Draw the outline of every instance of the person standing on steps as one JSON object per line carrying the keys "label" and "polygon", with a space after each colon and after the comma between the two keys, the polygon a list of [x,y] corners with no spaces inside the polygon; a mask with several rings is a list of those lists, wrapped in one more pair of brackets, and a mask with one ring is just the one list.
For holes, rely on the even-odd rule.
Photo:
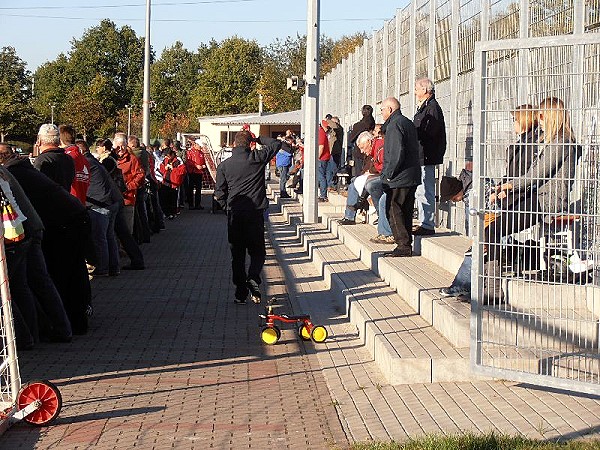
{"label": "person standing on steps", "polygon": [[381,129],[385,137],[384,142],[384,150],[383,167],[381,173],[383,188],[386,195],[386,215],[389,221],[396,245],[395,249],[384,254],[384,256],[397,257],[407,257],[412,256],[412,220],[416,188],[421,182],[421,172],[420,167],[421,153],[417,138],[417,130],[411,121],[400,113],[400,102],[395,97],[389,97],[382,101],[380,110],[385,121]]}
{"label": "person standing on steps", "polygon": [[427,236],[435,233],[436,182],[435,173],[436,166],[443,163],[447,143],[444,118],[442,110],[435,97],[435,88],[433,82],[427,78],[421,78],[416,81],[415,88],[415,98],[418,106],[413,121],[418,133],[418,138],[423,150],[423,157],[421,169],[421,184],[417,187],[416,195],[419,224],[412,229],[413,235]]}
{"label": "person standing on steps", "polygon": [[[230,246],[232,261],[232,280],[235,287],[235,304],[245,304],[249,291],[254,303],[260,303],[261,299],[260,285],[262,280],[260,276],[266,255],[264,235],[264,213],[268,206],[268,201],[266,197],[265,167],[281,148],[281,141],[267,137],[253,138],[249,131],[241,130],[235,136],[232,155],[217,167],[217,172],[214,198],[227,213],[228,221],[228,239]],[[250,257],[250,265],[246,271],[246,252]],[[252,143],[259,143],[262,148],[252,150]]]}

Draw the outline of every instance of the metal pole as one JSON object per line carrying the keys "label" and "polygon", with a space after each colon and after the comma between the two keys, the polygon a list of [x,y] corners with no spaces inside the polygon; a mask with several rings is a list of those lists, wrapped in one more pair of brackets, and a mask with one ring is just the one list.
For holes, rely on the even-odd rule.
{"label": "metal pole", "polygon": [[306,62],[306,84],[304,118],[305,140],[303,194],[304,192],[303,207],[303,218],[306,223],[318,223],[317,196],[318,132],[319,86],[319,56],[320,0],[307,0],[307,39]]}
{"label": "metal pole", "polygon": [[131,134],[131,108],[133,108],[129,105],[126,105],[126,107],[128,110],[128,129],[127,127],[128,132],[128,136],[132,135]]}
{"label": "metal pole", "polygon": [[150,29],[151,7],[151,0],[146,0],[146,19],[145,42],[144,65],[144,78],[143,101],[143,122],[142,141],[147,147],[150,142]]}
{"label": "metal pole", "polygon": [[54,111],[55,105],[50,104],[49,106],[51,107],[51,124],[54,124]]}

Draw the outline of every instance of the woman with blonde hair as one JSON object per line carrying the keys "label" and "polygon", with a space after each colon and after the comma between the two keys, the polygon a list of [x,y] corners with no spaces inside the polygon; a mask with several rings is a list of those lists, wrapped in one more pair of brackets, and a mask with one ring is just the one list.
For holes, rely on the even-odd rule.
{"label": "woman with blonde hair", "polygon": [[568,212],[570,204],[570,191],[574,180],[577,161],[581,153],[581,148],[575,144],[575,138],[570,123],[569,115],[562,100],[555,97],[550,97],[543,100],[538,107],[537,119],[541,133],[529,168],[524,175],[508,178],[496,188],[498,199],[511,193],[520,199],[511,208],[502,212],[499,216],[487,229],[486,233],[489,241],[488,250],[491,259],[502,260],[500,241],[502,237],[521,231],[543,221],[549,223],[554,217]]}

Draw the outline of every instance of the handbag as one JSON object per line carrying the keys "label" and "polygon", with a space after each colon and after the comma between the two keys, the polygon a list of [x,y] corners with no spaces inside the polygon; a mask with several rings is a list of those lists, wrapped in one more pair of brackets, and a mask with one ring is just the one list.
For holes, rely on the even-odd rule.
{"label": "handbag", "polygon": [[9,199],[2,188],[0,186],[0,203],[4,232],[4,240],[6,244],[22,241],[25,237],[25,233],[23,223],[25,219],[18,209],[14,208]]}

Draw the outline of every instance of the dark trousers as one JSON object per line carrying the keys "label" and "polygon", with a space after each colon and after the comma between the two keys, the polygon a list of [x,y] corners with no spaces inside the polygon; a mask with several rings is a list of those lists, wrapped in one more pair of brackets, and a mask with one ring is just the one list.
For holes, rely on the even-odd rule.
{"label": "dark trousers", "polygon": [[151,234],[148,217],[148,214],[146,206],[147,192],[145,185],[138,189],[136,199],[134,221],[134,235],[139,243],[149,243]]}
{"label": "dark trousers", "polygon": [[55,285],[48,272],[46,261],[42,249],[42,231],[32,234],[30,247],[29,247],[26,260],[27,281],[30,288],[36,299],[41,334],[51,337],[56,337],[62,339],[67,339],[72,336],[72,328],[59,293]]}
{"label": "dark trousers", "polygon": [[5,246],[10,291],[14,313],[14,323],[16,336],[18,345],[26,347],[38,340],[39,335],[38,326],[38,320],[36,308],[36,301],[28,285],[26,272],[27,268],[26,263],[28,251],[31,243],[29,238],[18,242]]}
{"label": "dark trousers", "polygon": [[494,221],[489,224],[485,231],[485,238],[488,243],[488,258],[499,262],[502,267],[506,261],[512,261],[517,257],[513,252],[514,248],[510,245],[504,253],[501,242],[503,237],[522,231],[536,224],[540,219],[539,213],[540,207],[536,197],[532,197],[523,200],[515,205],[510,210],[501,212]]}
{"label": "dark trousers", "polygon": [[123,210],[123,206],[122,204],[115,218],[114,231],[124,250],[130,259],[132,266],[144,266],[144,260],[143,255],[139,246],[129,231]]}
{"label": "dark trousers", "polygon": [[[266,254],[264,232],[264,216],[262,210],[253,210],[251,211],[228,211],[228,239],[230,246],[232,261],[233,282],[236,287],[236,298],[241,299],[245,298],[248,293],[246,282],[251,279],[259,285],[261,282],[260,274],[265,261]],[[250,258],[250,264],[246,272],[246,251]]]}
{"label": "dark trousers", "polygon": [[189,173],[188,176],[187,192],[187,196],[188,208],[192,209],[201,207],[201,195],[203,175],[200,173]]}
{"label": "dark trousers", "polygon": [[85,259],[85,243],[91,231],[87,210],[83,216],[62,227],[46,229],[42,243],[42,248],[47,265],[48,271],[63,301],[64,306],[72,326],[73,334],[83,334],[87,332],[88,323],[86,311],[91,302],[91,289]]}
{"label": "dark trousers", "polygon": [[176,215],[178,206],[177,202],[178,196],[178,189],[169,187],[163,184],[162,183],[158,190],[161,208],[165,215],[170,216]]}
{"label": "dark trousers", "polygon": [[412,251],[412,221],[415,197],[416,186],[404,188],[385,188],[386,198],[386,213],[397,247],[403,251]]}

